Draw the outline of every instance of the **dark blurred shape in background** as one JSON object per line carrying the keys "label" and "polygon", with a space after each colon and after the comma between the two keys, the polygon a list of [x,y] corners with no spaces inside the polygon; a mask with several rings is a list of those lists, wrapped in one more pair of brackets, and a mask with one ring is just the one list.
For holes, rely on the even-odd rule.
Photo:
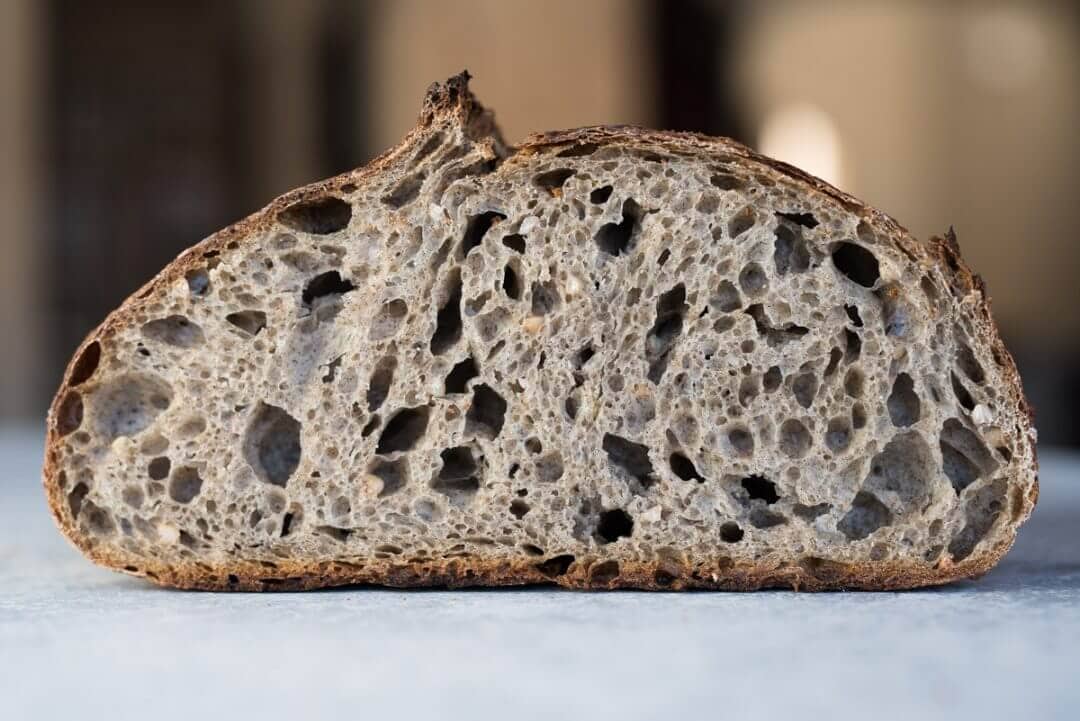
{"label": "dark blurred shape in background", "polygon": [[1080,298],[1075,279],[1080,268],[1080,201],[1080,11],[1068,2],[735,2],[619,0],[529,2],[406,0],[192,0],[103,2],[0,0],[0,339],[0,420],[39,423],[68,356],[86,332],[178,252],[292,187],[357,166],[395,142],[411,127],[426,85],[468,67],[481,100],[495,108],[508,140],[538,130],[617,121],[728,135],[822,176],[897,217],[920,238],[956,227],[966,258],[987,280],[1001,327],[1020,364],[1044,442],[1080,444]]}

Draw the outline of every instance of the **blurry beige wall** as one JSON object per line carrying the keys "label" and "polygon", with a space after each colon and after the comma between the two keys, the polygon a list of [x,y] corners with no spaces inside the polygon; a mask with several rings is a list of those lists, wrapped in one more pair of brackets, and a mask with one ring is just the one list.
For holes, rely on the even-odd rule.
{"label": "blurry beige wall", "polygon": [[39,42],[40,8],[36,0],[1,0],[0,5],[0,220],[0,296],[0,421],[21,416],[41,417],[39,399],[43,380],[37,370],[43,341],[41,284],[46,280],[39,273],[39,250],[44,236],[37,224],[38,204],[41,118],[37,101],[45,70],[41,63],[44,54]]}
{"label": "blurry beige wall", "polygon": [[650,43],[643,20],[642,3],[635,0],[549,0],[545,2],[523,2],[515,0],[464,0],[456,3],[431,0],[384,0],[375,4],[370,61],[373,67],[371,96],[364,100],[374,107],[372,147],[383,149],[395,144],[414,124],[427,86],[467,68],[474,77],[472,87],[482,102],[492,108],[508,142],[518,142],[529,132],[605,123],[649,123],[652,119],[651,107],[652,89]]}
{"label": "blurry beige wall", "polygon": [[[1080,267],[1080,246],[1073,237],[1080,224],[1080,206],[1075,197],[1080,184],[1080,65],[1077,11],[1072,4],[1052,2],[996,3],[814,3],[779,1],[754,5],[743,25],[739,86],[753,125],[765,129],[777,118],[796,118],[786,132],[798,139],[822,134],[821,128],[799,129],[798,120],[830,123],[839,145],[838,181],[845,189],[892,214],[919,237],[942,233],[954,224],[966,259],[987,280],[999,321],[1008,335],[1048,351],[1076,345],[1080,323],[1075,276]],[[775,138],[768,144],[790,150],[796,164],[805,150]]]}
{"label": "blurry beige wall", "polygon": [[317,76],[319,24],[328,6],[327,0],[241,0],[243,24],[251,36],[247,44],[251,56],[248,61],[259,68],[248,91],[258,120],[249,127],[247,154],[253,164],[251,195],[256,203],[266,202],[291,188],[306,184],[319,176],[318,150],[319,146],[317,115],[312,109],[319,105],[318,88],[311,80]]}

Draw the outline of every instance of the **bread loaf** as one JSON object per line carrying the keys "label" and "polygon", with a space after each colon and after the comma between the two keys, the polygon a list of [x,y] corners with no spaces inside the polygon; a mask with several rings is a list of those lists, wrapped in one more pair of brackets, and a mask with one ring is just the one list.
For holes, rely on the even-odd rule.
{"label": "bread loaf", "polygon": [[554,583],[573,588],[908,588],[981,575],[1006,552],[1038,496],[1033,426],[1016,369],[993,324],[984,285],[962,262],[954,234],[921,242],[885,215],[809,175],[725,139],[620,126],[535,134],[516,147],[507,145],[461,75],[430,88],[417,125],[400,144],[365,167],[292,192],[185,252],[107,318],[76,351],[50,411],[44,480],[51,509],[62,531],[95,562],[166,585],[205,589],[303,589],[360,582],[396,586]]}

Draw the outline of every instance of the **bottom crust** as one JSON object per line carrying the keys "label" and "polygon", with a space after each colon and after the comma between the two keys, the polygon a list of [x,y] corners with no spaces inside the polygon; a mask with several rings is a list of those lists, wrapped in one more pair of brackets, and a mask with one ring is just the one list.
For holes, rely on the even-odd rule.
{"label": "bottom crust", "polygon": [[382,560],[360,563],[337,561],[302,562],[286,561],[224,565],[189,562],[179,565],[121,566],[91,549],[82,549],[98,563],[131,575],[144,577],[160,585],[182,589],[221,591],[293,591],[355,585],[401,588],[436,587],[448,588],[547,585],[580,590],[636,589],[641,590],[708,590],[749,591],[772,588],[802,591],[846,590],[902,590],[937,585],[979,576],[990,570],[1007,550],[1011,542],[978,557],[956,564],[946,557],[933,565],[896,561],[851,564],[807,557],[795,563],[738,564],[726,559],[686,567],[663,561],[647,562],[598,558],[517,560],[450,559],[400,564]]}

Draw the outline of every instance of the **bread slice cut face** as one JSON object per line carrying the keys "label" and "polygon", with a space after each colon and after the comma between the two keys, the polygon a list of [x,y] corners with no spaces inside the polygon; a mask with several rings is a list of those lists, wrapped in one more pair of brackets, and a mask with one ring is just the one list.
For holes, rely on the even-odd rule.
{"label": "bread slice cut face", "polygon": [[44,486],[62,532],[95,562],[171,586],[208,589],[278,589],[364,583],[398,586],[554,583],[575,588],[907,588],[983,574],[1006,552],[1037,498],[1034,432],[1015,366],[997,335],[982,282],[961,262],[954,236],[918,241],[893,220],[823,182],[726,139],[621,127],[599,127],[534,135],[518,146],[507,146],[461,75],[431,87],[416,128],[398,146],[362,169],[295,191],[186,251],[91,332],[70,363],[49,415]]}

